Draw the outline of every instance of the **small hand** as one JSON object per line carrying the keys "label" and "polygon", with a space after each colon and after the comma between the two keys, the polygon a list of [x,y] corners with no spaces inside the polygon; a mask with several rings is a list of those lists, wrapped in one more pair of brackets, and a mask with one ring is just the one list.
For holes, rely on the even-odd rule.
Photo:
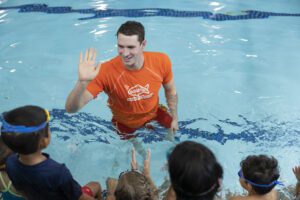
{"label": "small hand", "polygon": [[136,159],[136,152],[134,146],[132,149],[132,153],[131,166],[132,171],[133,170],[137,170],[138,169],[138,165]]}
{"label": "small hand", "polygon": [[144,161],[144,175],[147,177],[151,176],[150,175],[150,168],[151,154],[150,149],[148,149],[147,152],[147,156],[145,160]]}
{"label": "small hand", "polygon": [[300,182],[300,165],[298,166],[296,166],[292,169],[296,178],[297,178],[297,181]]}
{"label": "small hand", "polygon": [[97,75],[100,69],[101,64],[99,64],[96,66],[95,67],[96,57],[96,50],[93,48],[89,48],[91,49],[86,49],[85,55],[83,59],[82,51],[80,54],[80,61],[78,67],[78,71],[79,81],[90,81],[94,79]]}
{"label": "small hand", "polygon": [[118,183],[118,180],[117,180],[113,178],[107,178],[106,182],[106,186],[108,194],[108,195],[112,195],[113,196]]}

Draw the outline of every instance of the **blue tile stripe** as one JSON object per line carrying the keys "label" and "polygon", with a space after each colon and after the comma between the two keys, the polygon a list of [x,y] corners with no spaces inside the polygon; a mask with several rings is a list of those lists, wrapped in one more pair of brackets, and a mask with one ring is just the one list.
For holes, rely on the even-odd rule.
{"label": "blue tile stripe", "polygon": [[92,16],[79,18],[79,20],[85,20],[98,18],[111,17],[116,17],[120,16],[125,17],[151,17],[155,16],[170,17],[183,17],[187,18],[194,17],[201,17],[205,19],[217,21],[238,20],[261,19],[265,19],[271,16],[281,16],[299,17],[300,13],[280,13],[251,10],[244,11],[238,15],[228,13],[226,14],[218,13],[214,13],[206,11],[184,11],[172,9],[153,8],[131,9],[109,9],[105,10],[87,9],[74,9],[68,6],[62,7],[50,7],[46,4],[28,4],[24,5],[4,7],[0,7],[0,10],[17,9],[22,13],[35,12],[41,12],[49,14],[59,14],[72,13],[89,14],[93,14]]}
{"label": "blue tile stripe", "polygon": [[[282,146],[295,146],[299,144],[298,136],[300,133],[300,118],[298,121],[291,123],[292,122],[279,121],[270,117],[265,118],[259,121],[252,121],[241,115],[238,115],[238,122],[228,119],[218,119],[217,122],[211,123],[206,118],[196,118],[183,121],[179,121],[179,129],[176,135],[176,141],[178,142],[185,139],[198,139],[202,140],[215,141],[221,144],[224,144],[229,141],[233,141],[237,140],[249,143],[255,143],[258,145],[265,145],[265,142],[282,141]],[[80,136],[82,142],[87,143],[97,142],[110,144],[111,139],[119,139],[119,136],[115,133],[115,129],[110,121],[105,120],[99,117],[87,113],[81,112],[74,114],[68,114],[62,109],[54,109],[50,112],[51,116],[50,126],[53,135],[59,139],[66,141],[74,137]],[[138,137],[145,143],[159,142],[165,140],[166,133],[166,129],[160,126],[155,126],[155,130],[148,130],[143,128],[138,131]],[[210,123],[210,127],[213,127],[214,131],[203,130],[199,124]],[[234,132],[229,132],[224,130],[229,128],[236,131]],[[0,118],[0,126],[2,122],[2,118]]]}

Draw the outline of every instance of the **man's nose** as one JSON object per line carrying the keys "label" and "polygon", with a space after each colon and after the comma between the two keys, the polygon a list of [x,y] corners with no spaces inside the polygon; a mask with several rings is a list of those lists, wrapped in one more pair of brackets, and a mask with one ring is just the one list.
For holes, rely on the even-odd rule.
{"label": "man's nose", "polygon": [[129,54],[129,50],[126,48],[124,48],[122,52],[123,57],[124,56],[128,56]]}

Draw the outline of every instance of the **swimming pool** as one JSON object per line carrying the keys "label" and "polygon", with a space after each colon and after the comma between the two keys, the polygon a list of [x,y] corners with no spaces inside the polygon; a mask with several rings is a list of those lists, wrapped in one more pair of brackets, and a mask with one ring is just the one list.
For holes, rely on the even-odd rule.
{"label": "swimming pool", "polygon": [[[116,40],[115,33],[120,24],[127,20],[136,20],[142,22],[146,29],[147,51],[163,51],[170,56],[179,97],[180,130],[177,134],[177,142],[189,139],[201,142],[211,148],[225,169],[224,190],[240,191],[237,174],[240,160],[249,154],[265,153],[275,156],[279,161],[281,168],[281,178],[287,186],[295,183],[291,169],[294,165],[299,164],[299,158],[300,108],[299,78],[300,10],[299,2],[295,0],[288,1],[276,0],[271,3],[258,1],[197,1],[193,0],[177,1],[153,1],[147,0],[137,3],[133,1],[64,1],[54,2],[48,1],[0,1],[0,88],[0,112],[25,104],[36,104],[50,109],[52,116],[52,143],[47,150],[55,160],[66,163],[77,180],[82,184],[90,180],[99,180],[103,186],[107,176],[115,177],[123,170],[129,168],[131,143],[119,140],[110,122],[111,114],[106,105],[106,96],[102,94],[79,113],[72,115],[64,113],[65,100],[77,79],[77,66],[79,59],[79,53],[89,47],[95,47],[98,51],[98,61],[104,61],[116,55]],[[164,139],[164,130],[157,127],[156,131],[141,130],[139,140],[152,150],[152,174],[157,185],[161,185],[167,175],[165,168],[165,152],[175,144]],[[160,92],[161,101],[165,102],[163,92]]]}

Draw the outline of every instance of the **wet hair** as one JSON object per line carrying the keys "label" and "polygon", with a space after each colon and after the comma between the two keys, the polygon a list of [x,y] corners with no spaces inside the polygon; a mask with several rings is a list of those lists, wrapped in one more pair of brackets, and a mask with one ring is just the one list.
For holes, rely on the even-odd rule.
{"label": "wet hair", "polygon": [[116,186],[115,194],[116,200],[156,200],[158,199],[155,193],[154,189],[151,185],[146,176],[145,176],[139,172],[135,171],[130,171],[125,173],[119,178],[117,188]]}
{"label": "wet hair", "polygon": [[134,21],[128,21],[121,25],[116,34],[118,38],[118,36],[120,33],[125,35],[128,36],[136,35],[138,36],[138,40],[141,44],[144,41],[145,37],[145,32],[144,27],[140,22]]}
{"label": "wet hair", "polygon": [[[29,133],[5,132],[5,131],[2,125],[1,130],[1,137],[6,145],[13,151],[17,153],[26,155],[34,153],[39,150],[39,143],[42,138],[48,137],[49,131],[49,123],[47,123],[45,127],[37,131]],[[16,108],[3,114],[3,119],[8,123],[12,125],[19,126],[27,126],[25,127],[37,126],[47,121],[47,116],[45,111],[42,107],[34,106],[28,105],[30,106],[25,106]]]}
{"label": "wet hair", "polygon": [[12,150],[7,147],[3,141],[1,137],[0,138],[0,165],[4,165],[8,156],[12,154],[13,154]]}
{"label": "wet hair", "polygon": [[[242,160],[240,164],[243,174],[244,178],[248,180],[257,184],[269,184],[278,179],[280,175],[279,173],[278,162],[273,156],[269,157],[266,155],[251,155],[247,157],[245,158],[247,159]],[[258,194],[263,195],[269,192],[274,188],[276,184],[273,185],[269,187],[262,187],[254,186],[252,185],[253,190]]]}
{"label": "wet hair", "polygon": [[217,161],[213,153],[205,146],[199,143],[191,141],[186,141],[177,145],[174,149],[169,156],[168,160],[169,172],[171,184],[176,194],[177,200],[212,200],[218,191],[220,187],[220,180],[223,176],[223,170],[221,165]]}

